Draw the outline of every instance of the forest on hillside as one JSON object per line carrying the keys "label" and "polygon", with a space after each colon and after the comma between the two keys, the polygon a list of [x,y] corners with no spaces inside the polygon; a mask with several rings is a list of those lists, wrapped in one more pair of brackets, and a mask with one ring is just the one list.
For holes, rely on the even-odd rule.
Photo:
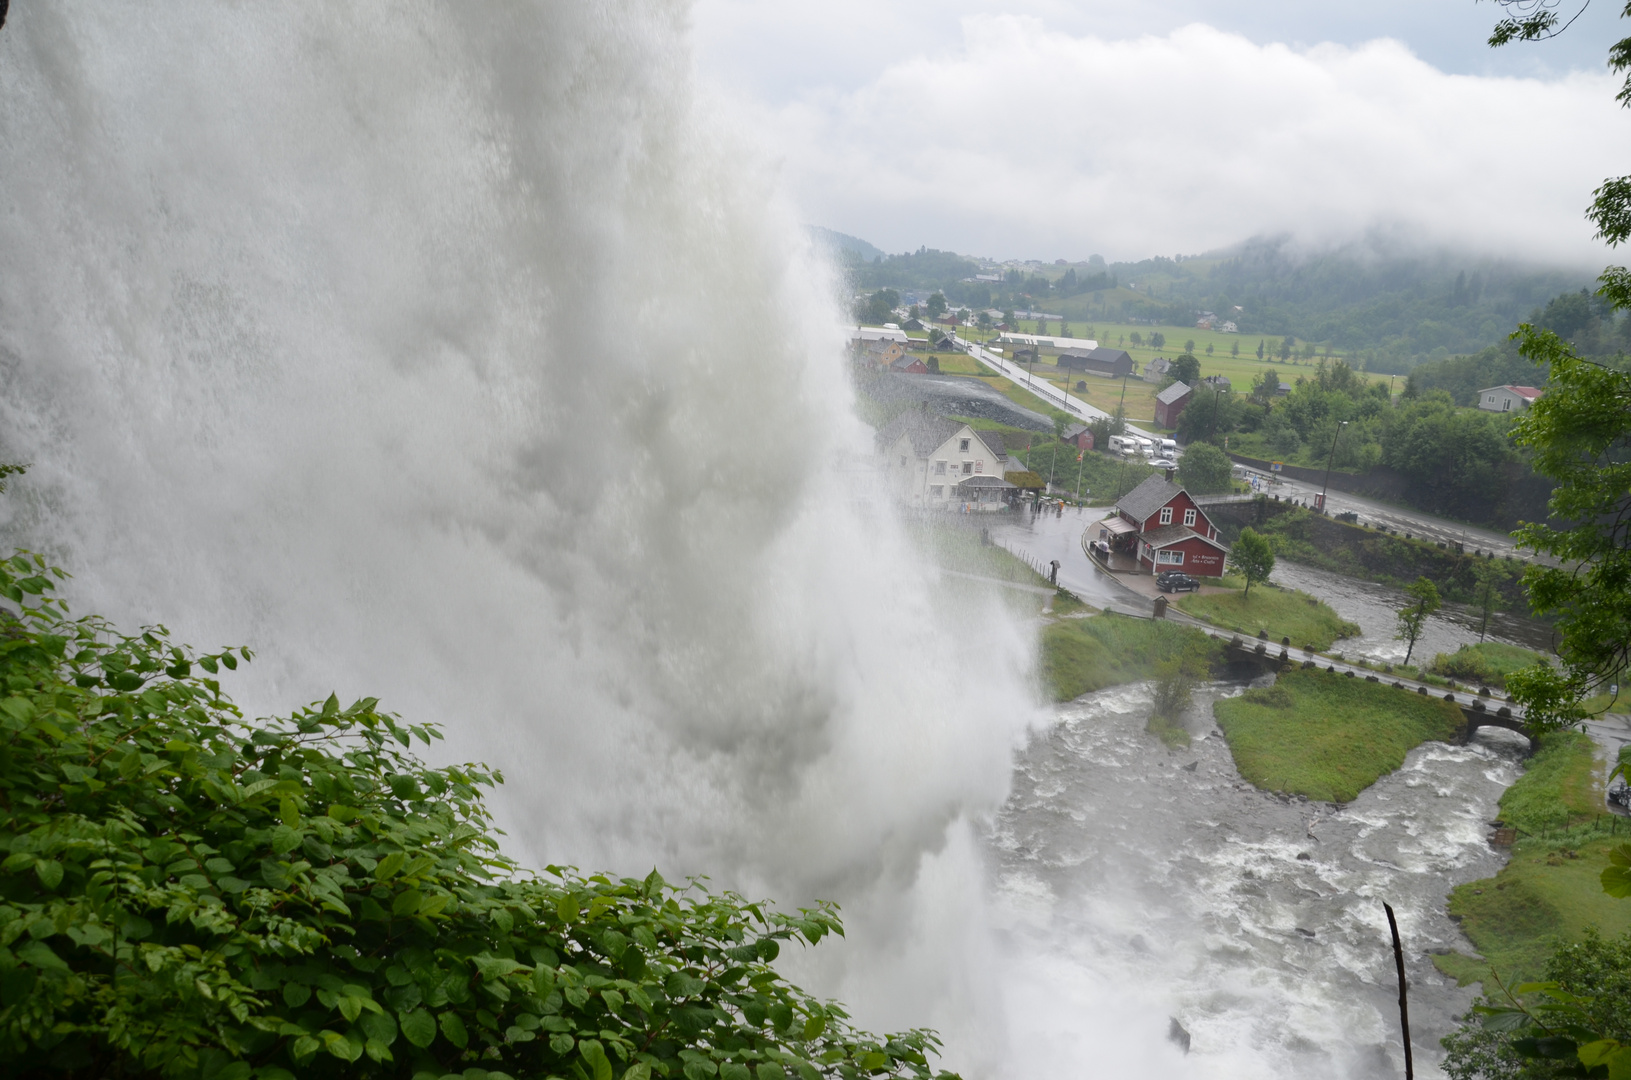
{"label": "forest on hillside", "polygon": [[[1242,337],[1286,338],[1330,346],[1366,371],[1405,374],[1421,363],[1481,352],[1501,342],[1517,325],[1560,297],[1572,297],[1593,281],[1592,272],[1559,270],[1508,260],[1440,253],[1386,253],[1356,246],[1317,254],[1300,251],[1285,239],[1259,239],[1206,255],[1111,263],[1095,256],[1083,263],[1004,265],[1000,283],[968,280],[994,271],[988,261],[926,248],[904,254],[867,256],[852,248],[839,252],[856,291],[885,288],[941,291],[952,304],[1004,310],[1044,310],[1077,321],[1142,322],[1166,326],[1192,325],[1203,311],[1236,324]],[[1597,302],[1588,296],[1568,303],[1581,310],[1556,314],[1572,327],[1597,323],[1592,351],[1614,354],[1631,345],[1631,323],[1584,310]]]}

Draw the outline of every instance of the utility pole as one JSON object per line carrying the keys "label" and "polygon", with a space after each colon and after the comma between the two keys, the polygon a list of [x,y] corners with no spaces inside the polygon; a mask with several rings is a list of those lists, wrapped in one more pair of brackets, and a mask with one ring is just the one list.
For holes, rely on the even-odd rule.
{"label": "utility pole", "polygon": [[1340,437],[1342,429],[1347,425],[1348,421],[1339,422],[1328,459],[1328,465],[1319,501],[1319,508],[1322,513],[1326,512],[1326,494],[1328,490],[1328,483],[1332,465],[1334,461],[1334,452]]}
{"label": "utility pole", "polygon": [[1214,410],[1209,438],[1215,438],[1216,433],[1221,392],[1223,392],[1222,384],[1214,381]]}

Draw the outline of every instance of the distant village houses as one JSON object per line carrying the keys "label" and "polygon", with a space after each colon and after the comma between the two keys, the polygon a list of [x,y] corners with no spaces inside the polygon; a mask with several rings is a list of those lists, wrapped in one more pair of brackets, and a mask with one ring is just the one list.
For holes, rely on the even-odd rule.
{"label": "distant village houses", "polygon": [[1146,364],[1141,378],[1148,382],[1158,383],[1167,378],[1173,362],[1165,357],[1157,357]]}
{"label": "distant village houses", "polygon": [[1544,390],[1527,386],[1503,385],[1479,391],[1478,408],[1485,411],[1498,412],[1523,411],[1542,396]]}
{"label": "distant village houses", "polygon": [[852,343],[858,342],[864,344],[880,341],[899,342],[904,348],[910,339],[908,335],[896,324],[888,323],[881,327],[870,327],[858,326],[851,331],[850,338]]}

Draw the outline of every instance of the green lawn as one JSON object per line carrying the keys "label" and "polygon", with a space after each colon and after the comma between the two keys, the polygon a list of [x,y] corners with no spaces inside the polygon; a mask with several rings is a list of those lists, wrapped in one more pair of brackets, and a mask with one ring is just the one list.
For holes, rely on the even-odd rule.
{"label": "green lawn", "polygon": [[1465,983],[1486,979],[1491,969],[1508,985],[1538,975],[1556,943],[1579,940],[1593,926],[1609,938],[1631,930],[1631,901],[1615,899],[1602,892],[1600,878],[1610,848],[1631,839],[1631,824],[1605,813],[1599,768],[1591,738],[1575,731],[1544,736],[1541,749],[1529,762],[1524,775],[1505,793],[1500,804],[1501,821],[1520,830],[1510,861],[1495,877],[1461,885],[1450,893],[1449,909],[1484,959],[1453,953],[1433,958],[1439,969]]}
{"label": "green lawn", "polygon": [[1191,594],[1175,601],[1179,609],[1213,624],[1252,637],[1265,630],[1270,640],[1276,642],[1288,637],[1293,648],[1310,646],[1319,651],[1327,650],[1336,640],[1360,634],[1359,625],[1342,619],[1327,605],[1302,592],[1259,583],[1247,593]]}
{"label": "green lawn", "polygon": [[1433,674],[1463,683],[1500,688],[1504,688],[1506,675],[1513,671],[1547,661],[1546,656],[1531,650],[1496,642],[1484,642],[1465,645],[1452,654],[1438,653],[1428,668]]}
{"label": "green lawn", "polygon": [[1223,644],[1194,629],[1159,620],[1148,620],[1110,614],[1103,614],[1086,618],[1060,620],[1044,628],[1042,635],[1042,677],[1054,700],[1065,701],[1090,692],[1151,677],[1154,663],[1191,651],[1213,663],[1222,663]]}
{"label": "green lawn", "polygon": [[1296,669],[1283,674],[1273,687],[1248,690],[1242,696],[1215,702],[1214,712],[1243,778],[1263,789],[1304,795],[1314,800],[1348,802],[1381,776],[1399,768],[1409,750],[1424,741],[1451,739],[1465,722],[1456,706],[1440,699],[1399,690],[1384,682],[1375,683],[1312,669]]}

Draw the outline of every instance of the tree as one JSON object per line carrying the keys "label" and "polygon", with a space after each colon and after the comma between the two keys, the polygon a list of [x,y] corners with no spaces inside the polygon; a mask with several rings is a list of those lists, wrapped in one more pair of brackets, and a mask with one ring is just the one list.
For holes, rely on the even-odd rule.
{"label": "tree", "polygon": [[1192,387],[1198,384],[1200,377],[1200,367],[1198,359],[1192,353],[1184,353],[1173,360],[1168,372],[1174,379]]}
{"label": "tree", "polygon": [[1260,361],[1264,359],[1266,355],[1266,347],[1264,339],[1260,339],[1259,345],[1256,351],[1256,356]]}
{"label": "tree", "polygon": [[1073,336],[1070,328],[1068,322],[1062,319],[1060,324],[1059,333],[1060,337],[1068,338]]}
{"label": "tree", "polygon": [[697,886],[552,868],[533,874],[503,854],[480,792],[503,779],[482,765],[427,768],[406,747],[441,738],[435,726],[404,723],[367,698],[343,707],[334,696],[280,719],[245,721],[216,678],[250,657],[247,649],[198,654],[173,644],[160,626],[127,637],[96,617],[71,620],[49,593],[60,574],[39,557],[20,554],[0,564],[0,591],[17,609],[0,609],[0,672],[8,691],[0,710],[0,828],[9,852],[0,871],[0,987],[0,1070],[7,1074],[280,1080],[461,1075],[640,1080],[792,1074],[841,1080],[872,1074],[930,1079],[935,1036],[923,1030],[879,1038],[851,1029],[841,1008],[805,995],[771,967],[783,944],[814,944],[842,927],[827,904],[791,915]]}
{"label": "tree", "polygon": [[1190,339],[1185,342],[1185,352],[1190,353],[1194,353],[1196,344],[1194,340]]}
{"label": "tree", "polygon": [[1274,401],[1278,394],[1280,379],[1272,369],[1264,368],[1253,381],[1250,396],[1258,404],[1267,405]]}
{"label": "tree", "polygon": [[857,321],[862,324],[875,325],[889,321],[894,309],[899,303],[899,293],[892,289],[880,289],[865,299],[857,302],[854,314]]}
{"label": "tree", "polygon": [[[1231,357],[1238,357],[1240,352],[1240,348],[1238,340],[1231,342]],[[1209,354],[1210,352],[1210,345],[1209,347]]]}
{"label": "tree", "polygon": [[1493,607],[1496,587],[1504,576],[1501,568],[1494,558],[1490,557],[1477,564],[1474,571],[1478,599],[1481,607],[1480,642],[1485,640],[1489,618]]}
{"label": "tree", "polygon": [[1129,337],[1134,346],[1140,346],[1143,342],[1143,338],[1141,333],[1137,331],[1132,331]]}
{"label": "tree", "polygon": [[940,369],[940,362],[937,355],[930,355],[927,360],[925,365],[929,373],[939,373]]}
{"label": "tree", "polygon": [[1163,333],[1158,331],[1150,333],[1149,342],[1153,349],[1160,349],[1164,347],[1166,340]]}
{"label": "tree", "polygon": [[1209,443],[1196,442],[1187,447],[1179,463],[1178,475],[1183,487],[1195,494],[1209,494],[1229,491],[1232,485],[1232,462],[1223,451]]}
{"label": "tree", "polygon": [[927,309],[930,319],[938,318],[948,310],[947,300],[941,292],[934,292],[927,301]]}
{"label": "tree", "polygon": [[1290,358],[1295,344],[1295,337],[1287,335],[1282,341],[1279,347],[1279,357],[1282,362]]}
{"label": "tree", "polygon": [[1214,343],[1208,343],[1205,350],[1208,356],[1213,355],[1215,347]]}
{"label": "tree", "polygon": [[1048,336],[1048,323],[1046,319],[1040,317],[1037,319],[1036,334],[1040,336]]}
{"label": "tree", "polygon": [[1242,575],[1246,582],[1245,597],[1249,598],[1250,587],[1255,583],[1267,581],[1275,566],[1275,557],[1270,540],[1249,527],[1243,529],[1229,553],[1229,564]]}
{"label": "tree", "polygon": [[1422,632],[1429,617],[1441,607],[1441,599],[1434,583],[1425,577],[1418,577],[1417,581],[1405,589],[1411,601],[1397,614],[1397,639],[1407,641],[1407,653],[1404,663],[1409,663],[1414,647]]}

